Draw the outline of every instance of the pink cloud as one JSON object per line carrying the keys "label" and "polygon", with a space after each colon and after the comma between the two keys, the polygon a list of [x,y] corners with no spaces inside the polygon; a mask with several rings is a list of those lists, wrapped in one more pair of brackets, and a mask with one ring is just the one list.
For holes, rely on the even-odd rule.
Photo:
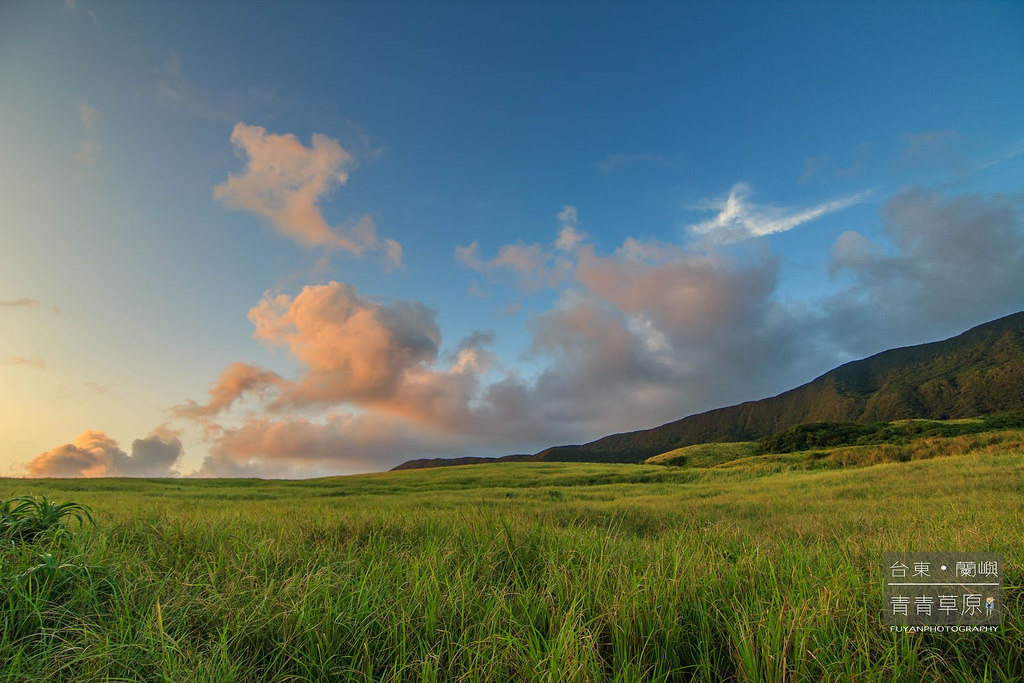
{"label": "pink cloud", "polygon": [[31,358],[21,357],[11,357],[1,363],[0,364],[10,366],[24,366],[33,367],[40,370],[45,370],[46,368],[45,362],[41,358],[35,357]]}
{"label": "pink cloud", "polygon": [[154,433],[144,439],[135,439],[130,455],[121,450],[117,442],[101,431],[93,430],[85,431],[77,437],[73,443],[61,445],[36,456],[26,466],[29,477],[38,478],[52,477],[63,478],[115,476],[161,477],[176,476],[173,467],[181,456],[182,446],[177,433],[159,427]]}
{"label": "pink cloud", "polygon": [[352,286],[344,283],[333,282],[320,286],[306,286],[295,298],[285,295],[267,296],[248,313],[255,327],[255,337],[273,346],[285,346],[307,370],[301,380],[286,390],[281,402],[322,403],[381,400],[392,398],[410,373],[421,370],[437,359],[441,338],[435,314],[418,302],[401,301],[389,306],[369,301],[360,296]]}
{"label": "pink cloud", "polygon": [[339,186],[346,183],[356,159],[333,139],[321,134],[313,134],[310,147],[304,146],[294,134],[270,134],[262,127],[236,123],[230,140],[240,155],[248,158],[244,173],[229,175],[228,179],[214,188],[214,198],[223,202],[229,209],[246,211],[267,219],[279,233],[305,246],[320,246],[344,250],[358,256],[379,249],[391,265],[400,266],[401,247],[395,240],[379,238],[372,218],[366,214],[348,226],[330,226],[321,212],[320,203]]}
{"label": "pink cloud", "polygon": [[245,394],[254,392],[263,393],[274,387],[281,387],[285,383],[278,374],[246,363],[236,362],[227,366],[209,391],[210,400],[203,406],[191,400],[173,410],[178,416],[197,418],[216,414],[227,409]]}

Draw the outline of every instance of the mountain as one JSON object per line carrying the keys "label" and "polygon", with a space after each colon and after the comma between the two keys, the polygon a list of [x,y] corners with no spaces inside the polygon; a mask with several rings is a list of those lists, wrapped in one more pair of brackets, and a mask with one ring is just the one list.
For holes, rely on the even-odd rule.
{"label": "mountain", "polygon": [[[815,422],[876,422],[916,418],[955,419],[1024,409],[1024,311],[980,325],[948,340],[888,350],[862,360],[846,363],[808,383],[773,397],[700,413],[650,429],[612,435],[583,445],[554,446],[527,458],[542,461],[635,462],[687,445],[729,441],[752,441],[798,425]],[[439,459],[404,462],[395,469],[436,466]],[[475,461],[492,462],[498,459],[471,458]]]}

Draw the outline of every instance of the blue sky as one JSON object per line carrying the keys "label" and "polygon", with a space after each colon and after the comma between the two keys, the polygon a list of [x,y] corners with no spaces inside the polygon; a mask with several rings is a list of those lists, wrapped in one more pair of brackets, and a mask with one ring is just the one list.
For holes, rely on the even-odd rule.
{"label": "blue sky", "polygon": [[379,470],[420,455],[500,455],[650,426],[697,411],[778,393],[842,362],[896,345],[931,341],[1024,307],[1020,210],[1024,164],[1024,10],[1012,3],[831,4],[407,3],[111,3],[78,1],[9,3],[0,10],[0,238],[0,437],[0,471],[12,474],[180,474],[299,476]]}

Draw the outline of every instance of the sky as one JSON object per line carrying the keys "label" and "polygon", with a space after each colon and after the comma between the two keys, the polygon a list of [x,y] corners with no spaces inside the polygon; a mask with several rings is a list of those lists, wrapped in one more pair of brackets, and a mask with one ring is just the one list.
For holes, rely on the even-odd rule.
{"label": "sky", "polygon": [[775,395],[850,360],[898,346],[935,341],[1024,308],[1024,6],[1017,3],[410,3],[13,1],[0,8],[0,476],[218,476],[309,477],[386,470],[409,458],[524,453],[660,424],[704,410]]}

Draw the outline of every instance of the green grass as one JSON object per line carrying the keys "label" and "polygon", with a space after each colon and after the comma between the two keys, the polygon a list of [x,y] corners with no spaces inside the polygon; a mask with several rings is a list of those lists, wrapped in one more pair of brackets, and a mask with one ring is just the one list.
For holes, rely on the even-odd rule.
{"label": "green grass", "polygon": [[1024,452],[1024,430],[1002,430],[951,437],[922,437],[903,442],[829,448],[778,454],[753,455],[726,460],[717,465],[721,469],[735,469],[750,472],[768,473],[796,469],[845,469],[889,463],[894,463],[962,455],[966,454],[1009,451]]}
{"label": "green grass", "polygon": [[945,420],[911,419],[866,424],[853,422],[819,422],[799,425],[757,440],[756,453],[782,453],[834,447],[887,444],[906,444],[925,438],[943,438],[990,433],[998,430],[1024,429],[1024,410],[980,417]]}
{"label": "green grass", "polygon": [[[514,463],[420,470],[310,481],[94,480],[0,480],[0,498],[33,493],[89,505],[97,523],[0,547],[0,681],[302,681],[306,680],[513,681],[724,681],[1010,681],[1024,678],[1024,453],[1016,446],[994,442],[965,454],[846,469],[767,468],[749,464],[703,469],[637,465]],[[893,634],[881,625],[883,552],[942,549],[1004,553],[1007,618],[997,634]]]}
{"label": "green grass", "polygon": [[692,445],[679,448],[648,458],[644,462],[648,464],[705,468],[754,455],[757,451],[757,442],[723,442]]}

